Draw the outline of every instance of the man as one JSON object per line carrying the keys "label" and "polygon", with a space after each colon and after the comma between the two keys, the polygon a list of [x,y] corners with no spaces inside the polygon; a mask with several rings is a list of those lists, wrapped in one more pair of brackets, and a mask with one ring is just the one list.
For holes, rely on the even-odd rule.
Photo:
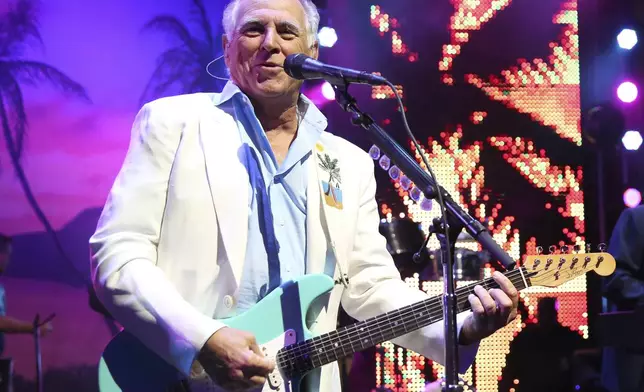
{"label": "man", "polygon": [[[32,321],[25,321],[10,317],[6,315],[6,310],[5,291],[3,285],[0,283],[0,357],[3,353],[5,344],[5,333],[16,334],[26,334],[34,332],[34,327]],[[3,275],[10,261],[12,250],[12,238],[0,233],[0,275]],[[40,335],[45,336],[52,331],[52,323],[44,323],[40,328]]]}
{"label": "man", "polygon": [[[637,309],[644,312],[644,206],[626,209],[621,213],[610,238],[608,252],[616,259],[616,268],[614,273],[603,279],[603,295],[609,300],[612,310],[621,311],[629,311]],[[644,353],[621,347],[606,347],[603,352],[602,375],[602,383],[610,392],[632,392],[644,390]]]}
{"label": "man", "polygon": [[[312,331],[318,334],[335,328],[340,301],[349,315],[360,320],[427,298],[424,293],[408,288],[401,280],[378,230],[379,221],[372,159],[361,149],[325,131],[326,119],[308,99],[300,94],[301,82],[287,76],[282,67],[287,54],[304,53],[317,59],[318,51],[316,36],[319,15],[310,0],[235,0],[228,5],[223,16],[225,61],[232,79],[219,94],[197,94],[161,99],[145,105],[135,120],[131,145],[90,243],[97,295],[118,321],[159,356],[187,375],[196,358],[215,381],[231,390],[261,385],[275,364],[263,358],[251,333],[227,327],[218,320],[246,311],[279,283],[307,274],[325,273],[344,283],[336,285],[314,319]],[[486,291],[480,286],[470,298],[474,312],[460,315],[458,325],[463,371],[472,362],[480,340],[515,318],[518,295],[510,281],[500,274],[494,277],[504,289]],[[444,349],[443,326],[439,323],[394,340],[400,344],[442,362]],[[334,391],[339,389],[339,373],[336,364],[324,366],[309,390]]]}

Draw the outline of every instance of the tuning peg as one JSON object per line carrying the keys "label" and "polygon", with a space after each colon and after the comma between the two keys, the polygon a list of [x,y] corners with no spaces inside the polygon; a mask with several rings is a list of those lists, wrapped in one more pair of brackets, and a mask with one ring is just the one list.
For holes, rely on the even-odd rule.
{"label": "tuning peg", "polygon": [[580,253],[582,250],[582,246],[579,244],[575,244],[573,247],[573,253]]}
{"label": "tuning peg", "polygon": [[591,243],[587,243],[586,246],[586,253],[591,253],[592,251]]}
{"label": "tuning peg", "polygon": [[536,250],[537,255],[541,255],[543,252],[543,247],[539,246],[537,246],[535,250]]}
{"label": "tuning peg", "polygon": [[568,254],[569,250],[569,246],[565,245],[561,246],[561,253],[564,254]]}
{"label": "tuning peg", "polygon": [[600,243],[598,246],[599,253],[600,252],[605,252],[607,247],[605,243]]}
{"label": "tuning peg", "polygon": [[549,250],[550,254],[554,254],[557,250],[557,247],[555,245],[551,245],[549,248]]}

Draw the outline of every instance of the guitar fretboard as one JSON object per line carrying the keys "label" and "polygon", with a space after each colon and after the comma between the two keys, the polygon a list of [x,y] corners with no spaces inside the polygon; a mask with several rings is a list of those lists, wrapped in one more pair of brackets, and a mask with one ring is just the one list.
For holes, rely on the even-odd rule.
{"label": "guitar fretboard", "polygon": [[[442,296],[437,296],[370,318],[296,344],[285,347],[277,354],[277,363],[287,377],[291,378],[303,375],[313,369],[335,361],[339,359],[427,326],[443,319]],[[489,278],[455,290],[457,314],[471,309],[468,298],[477,284],[487,289],[500,288],[494,279]],[[504,273],[512,282],[517,290],[522,290],[530,286],[530,273],[523,267]]]}

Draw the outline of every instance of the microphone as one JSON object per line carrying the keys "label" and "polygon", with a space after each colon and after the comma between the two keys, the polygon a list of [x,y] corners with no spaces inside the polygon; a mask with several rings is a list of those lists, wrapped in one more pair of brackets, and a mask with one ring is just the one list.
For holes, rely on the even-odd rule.
{"label": "microphone", "polygon": [[302,80],[323,79],[334,85],[345,85],[349,83],[376,85],[387,85],[388,81],[383,77],[366,72],[349,69],[325,64],[301,53],[288,55],[286,58],[284,65],[285,72],[294,79]]}

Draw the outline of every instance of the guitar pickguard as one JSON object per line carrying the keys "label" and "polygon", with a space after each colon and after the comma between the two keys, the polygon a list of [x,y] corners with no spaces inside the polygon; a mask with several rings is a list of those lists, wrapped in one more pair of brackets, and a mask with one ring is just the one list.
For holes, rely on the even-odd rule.
{"label": "guitar pickguard", "polygon": [[[288,330],[282,335],[260,346],[260,348],[266,357],[275,358],[279,350],[286,346],[296,343],[296,333],[292,330]],[[262,392],[290,392],[294,390],[290,380],[285,380],[277,364],[275,370],[267,377],[267,381],[263,387]]]}

